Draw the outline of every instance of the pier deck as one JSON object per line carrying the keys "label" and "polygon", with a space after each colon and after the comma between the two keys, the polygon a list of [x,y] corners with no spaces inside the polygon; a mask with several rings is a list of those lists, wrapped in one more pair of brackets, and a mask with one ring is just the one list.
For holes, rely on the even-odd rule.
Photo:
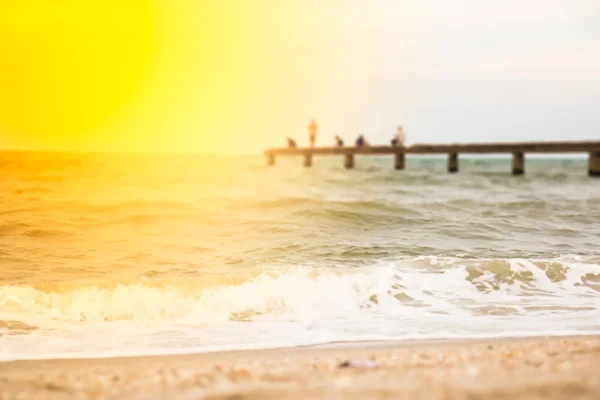
{"label": "pier deck", "polygon": [[303,156],[306,168],[312,166],[312,160],[313,156],[339,155],[344,157],[344,166],[349,169],[354,168],[354,155],[395,155],[395,168],[400,170],[405,168],[405,154],[448,154],[448,172],[459,172],[459,154],[512,154],[512,171],[514,175],[521,175],[525,172],[525,153],[589,153],[588,172],[590,176],[600,177],[600,141],[575,141],[571,142],[531,142],[510,143],[416,144],[408,147],[394,146],[338,147],[275,148],[267,149],[265,153],[269,165],[275,165],[276,156]]}

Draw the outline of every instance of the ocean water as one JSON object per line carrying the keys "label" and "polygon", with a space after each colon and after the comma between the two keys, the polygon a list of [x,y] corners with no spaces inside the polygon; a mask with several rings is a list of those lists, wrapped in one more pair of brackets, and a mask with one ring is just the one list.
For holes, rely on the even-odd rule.
{"label": "ocean water", "polygon": [[461,173],[448,175],[444,158],[408,158],[406,171],[394,171],[392,158],[357,157],[355,170],[344,170],[341,157],[316,158],[313,168],[303,168],[301,158],[279,158],[275,167],[268,167],[261,156],[130,155],[35,153],[0,153],[0,360],[154,354],[294,346],[345,341],[467,338],[600,333],[600,180],[586,177],[586,159],[528,159],[525,177],[510,177],[508,158],[461,159]]}

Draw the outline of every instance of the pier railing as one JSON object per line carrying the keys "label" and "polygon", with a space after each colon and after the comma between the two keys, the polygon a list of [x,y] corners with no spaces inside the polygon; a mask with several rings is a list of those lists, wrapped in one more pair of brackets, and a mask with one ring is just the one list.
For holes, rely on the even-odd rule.
{"label": "pier railing", "polygon": [[304,166],[308,167],[312,166],[313,156],[321,156],[336,155],[343,156],[345,168],[349,169],[354,168],[354,161],[355,155],[393,155],[395,160],[394,165],[395,169],[401,170],[405,168],[405,155],[410,154],[448,154],[448,171],[454,173],[459,171],[459,154],[512,154],[512,175],[523,175],[525,170],[525,153],[585,153],[589,154],[588,171],[589,176],[600,177],[600,141],[576,141],[572,142],[536,142],[502,143],[432,144],[416,144],[408,147],[396,146],[335,147],[278,148],[272,148],[265,151],[269,166],[274,166],[277,156],[302,156],[304,160]]}

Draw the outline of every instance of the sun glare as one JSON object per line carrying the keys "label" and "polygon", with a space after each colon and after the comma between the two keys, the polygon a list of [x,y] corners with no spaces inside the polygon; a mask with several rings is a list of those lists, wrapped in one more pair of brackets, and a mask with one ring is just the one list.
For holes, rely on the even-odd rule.
{"label": "sun glare", "polygon": [[53,142],[54,147],[62,142],[77,142],[85,132],[96,127],[125,105],[139,86],[147,71],[152,49],[152,10],[149,1],[104,1],[92,2],[73,0],[50,1],[20,0],[0,2],[0,128],[33,142]]}

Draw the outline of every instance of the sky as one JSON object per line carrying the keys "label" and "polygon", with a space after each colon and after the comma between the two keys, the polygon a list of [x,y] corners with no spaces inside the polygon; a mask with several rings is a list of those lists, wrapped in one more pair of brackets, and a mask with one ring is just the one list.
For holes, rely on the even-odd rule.
{"label": "sky", "polygon": [[284,145],[286,135],[296,138],[300,146],[308,143],[307,126],[312,117],[319,123],[318,145],[331,145],[336,134],[351,142],[362,131],[371,143],[387,143],[399,124],[404,125],[409,143],[600,139],[600,4],[595,0],[507,0],[502,2],[427,0],[279,0],[133,0],[127,1],[25,0],[0,3],[0,149],[134,152],[260,153],[267,147]]}

